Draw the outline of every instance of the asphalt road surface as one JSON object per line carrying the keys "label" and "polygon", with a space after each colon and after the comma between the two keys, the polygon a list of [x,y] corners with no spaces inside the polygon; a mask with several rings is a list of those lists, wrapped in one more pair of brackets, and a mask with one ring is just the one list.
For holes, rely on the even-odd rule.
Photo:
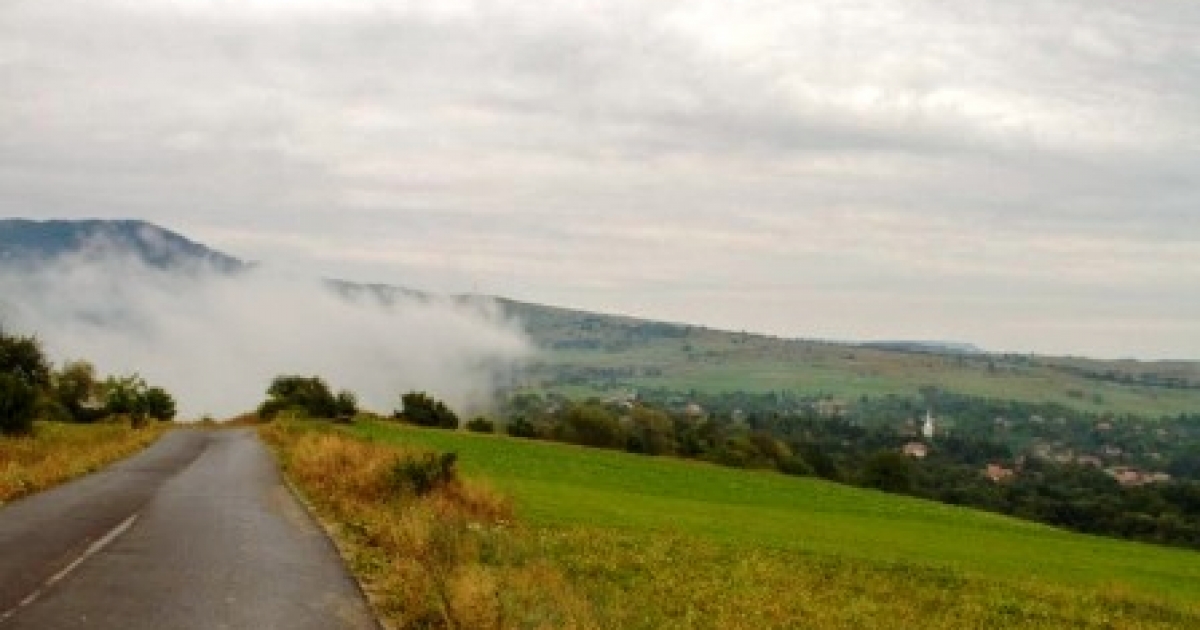
{"label": "asphalt road surface", "polygon": [[356,583],[349,577],[335,548],[282,482],[274,463],[252,430],[179,430],[171,431],[149,449],[114,466],[52,490],[0,507],[0,629],[240,630],[379,629]]}

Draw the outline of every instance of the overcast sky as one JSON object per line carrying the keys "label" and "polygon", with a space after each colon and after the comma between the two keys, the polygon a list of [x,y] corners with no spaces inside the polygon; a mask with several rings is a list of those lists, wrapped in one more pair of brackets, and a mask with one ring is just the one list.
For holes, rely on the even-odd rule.
{"label": "overcast sky", "polygon": [[791,336],[843,339],[931,339],[969,341],[995,350],[1200,359],[1200,4],[1192,0],[872,0],[519,2],[295,0],[0,0],[0,215],[39,218],[122,217],[147,219],[240,257],[308,273],[452,292],[475,291],[541,302]]}

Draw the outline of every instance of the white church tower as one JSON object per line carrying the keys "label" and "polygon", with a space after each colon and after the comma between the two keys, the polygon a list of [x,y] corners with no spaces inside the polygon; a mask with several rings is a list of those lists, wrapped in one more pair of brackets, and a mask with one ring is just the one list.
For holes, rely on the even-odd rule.
{"label": "white church tower", "polygon": [[931,410],[928,410],[925,417],[922,430],[922,433],[925,439],[930,440],[934,437],[936,429],[935,425],[936,421]]}

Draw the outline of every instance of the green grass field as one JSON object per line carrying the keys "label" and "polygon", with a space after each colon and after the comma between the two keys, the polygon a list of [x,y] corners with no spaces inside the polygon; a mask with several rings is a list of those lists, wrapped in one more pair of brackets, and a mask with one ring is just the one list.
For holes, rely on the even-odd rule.
{"label": "green grass field", "polygon": [[[741,471],[669,458],[656,458],[500,437],[426,430],[385,423],[363,423],[353,431],[373,441],[419,445],[459,453],[462,470],[470,477],[485,479],[515,499],[520,516],[531,525],[568,541],[567,548],[608,540],[605,555],[644,545],[643,553],[681,554],[689,573],[704,574],[705,562],[689,563],[686,556],[693,551],[710,562],[732,562],[752,555],[785,566],[836,566],[836,572],[868,572],[877,586],[893,580],[927,579],[991,593],[989,603],[1013,597],[1030,605],[1060,596],[1076,602],[1115,593],[1161,603],[1168,610],[1200,600],[1200,553],[1076,534],[1002,516],[775,473]],[[591,572],[588,562],[565,557],[564,562]]]}

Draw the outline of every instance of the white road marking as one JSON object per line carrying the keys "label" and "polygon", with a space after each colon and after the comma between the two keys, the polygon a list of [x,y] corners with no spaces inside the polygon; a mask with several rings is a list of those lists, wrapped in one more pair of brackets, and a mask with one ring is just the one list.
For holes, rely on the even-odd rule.
{"label": "white road marking", "polygon": [[11,609],[0,614],[0,623],[4,622],[13,616],[21,609],[33,603],[49,588],[67,576],[89,558],[99,552],[130,528],[138,518],[139,514],[134,514],[94,542],[78,557],[66,567],[45,581],[41,587],[37,589]]}

